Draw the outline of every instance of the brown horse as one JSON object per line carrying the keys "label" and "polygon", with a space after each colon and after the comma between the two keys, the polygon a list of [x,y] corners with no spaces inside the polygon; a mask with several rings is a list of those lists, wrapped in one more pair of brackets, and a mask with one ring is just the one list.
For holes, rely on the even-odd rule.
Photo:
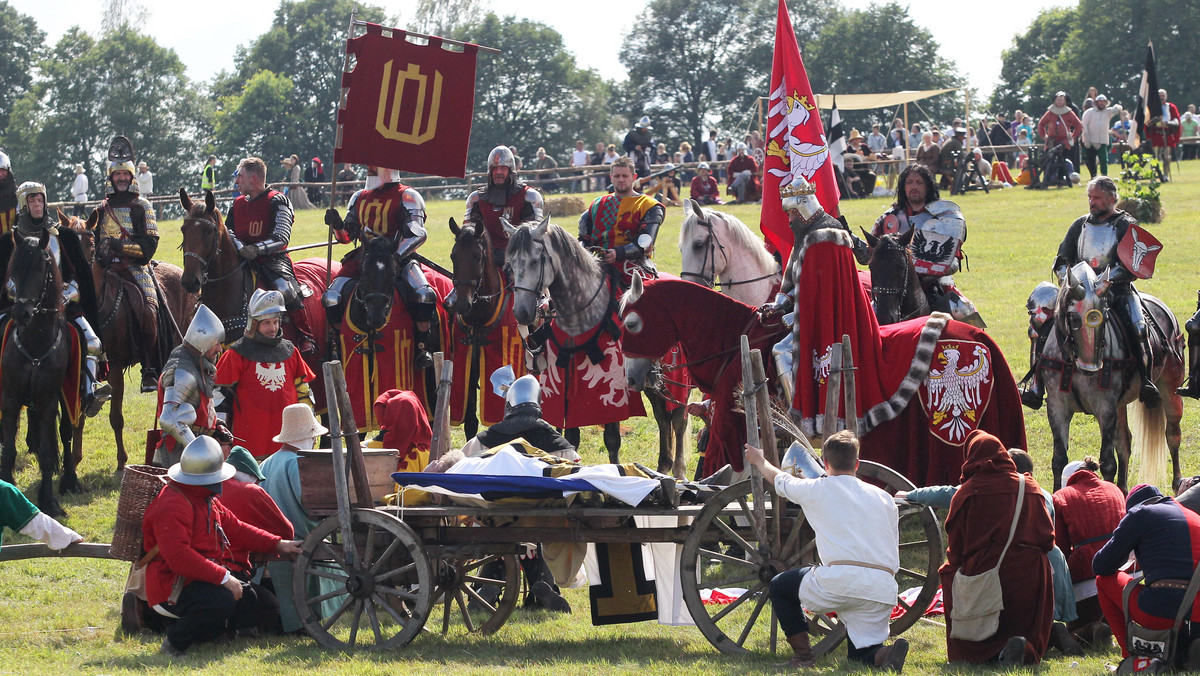
{"label": "brown horse", "polygon": [[[180,202],[185,212],[182,228],[183,240],[180,247],[185,255],[181,280],[182,288],[189,293],[199,293],[199,298],[223,321],[227,343],[236,340],[245,326],[248,301],[258,282],[254,268],[241,258],[238,253],[211,191],[205,191],[205,203],[193,203],[185,189],[180,188]],[[327,260],[314,258],[300,261],[292,265],[298,282],[312,290],[303,299],[312,320],[316,351],[304,359],[317,376],[311,387],[317,411],[324,411],[325,393],[321,361],[326,354],[329,339],[325,312],[321,304],[321,296],[326,288]],[[294,326],[289,322],[284,324],[284,336],[295,343],[297,336]],[[332,276],[339,272],[336,268],[331,271]]]}
{"label": "brown horse", "polygon": [[[130,303],[142,302],[141,291],[135,283],[118,268],[104,265],[94,258],[95,227],[99,212],[95,210],[86,223],[75,217],[62,217],[62,224],[79,234],[85,256],[91,263],[91,271],[97,296],[99,325],[94,327],[100,336],[108,366],[107,381],[113,390],[109,406],[109,420],[114,431],[117,451],[117,471],[122,471],[128,459],[123,438],[124,423],[123,406],[126,370],[142,361],[142,351],[148,349],[135,340],[141,333],[137,324],[144,319]],[[169,334],[157,336],[161,343],[155,349],[165,354],[178,345],[182,337],[181,330],[189,324],[199,298],[184,291],[181,283],[182,269],[175,265],[160,261],[152,261],[150,265],[169,314],[173,329]],[[81,458],[81,446],[83,423],[82,417],[75,431],[74,451],[77,463]]]}

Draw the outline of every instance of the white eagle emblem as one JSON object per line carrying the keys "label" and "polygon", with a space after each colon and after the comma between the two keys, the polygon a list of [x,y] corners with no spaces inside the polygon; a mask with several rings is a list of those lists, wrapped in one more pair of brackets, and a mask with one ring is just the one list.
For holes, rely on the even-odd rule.
{"label": "white eagle emblem", "polygon": [[814,371],[813,378],[819,383],[824,383],[828,378],[831,368],[831,364],[833,349],[832,343],[825,350],[823,354],[819,355],[815,349],[813,350],[812,365]]}
{"label": "white eagle emblem", "polygon": [[589,359],[580,359],[577,368],[579,376],[589,389],[608,390],[599,395],[599,400],[603,405],[620,408],[629,404],[629,392],[625,381],[624,358],[619,343],[609,342],[604,351],[604,359],[601,365],[592,364]]}
{"label": "white eagle emblem", "polygon": [[261,362],[256,364],[255,373],[262,387],[268,391],[273,392],[279,391],[283,387],[286,382],[286,372],[283,363],[265,363]]}
{"label": "white eagle emblem", "polygon": [[[941,368],[931,365],[925,383],[922,399],[930,418],[931,431],[948,443],[959,445],[964,441],[967,434],[978,426],[979,418],[990,396],[990,377],[991,363],[989,350],[983,344],[955,342],[942,344],[941,353],[935,356],[935,360],[945,365]],[[972,348],[972,363],[960,365],[963,350]]]}
{"label": "white eagle emblem", "polygon": [[789,95],[787,82],[785,77],[779,86],[770,94],[768,117],[774,124],[769,133],[766,154],[779,157],[786,169],[772,168],[768,172],[780,178],[780,185],[790,184],[798,174],[811,181],[830,156],[825,135],[819,134],[820,144],[804,140],[796,135],[809,123],[816,106],[808,101],[808,96],[801,96],[795,90]]}

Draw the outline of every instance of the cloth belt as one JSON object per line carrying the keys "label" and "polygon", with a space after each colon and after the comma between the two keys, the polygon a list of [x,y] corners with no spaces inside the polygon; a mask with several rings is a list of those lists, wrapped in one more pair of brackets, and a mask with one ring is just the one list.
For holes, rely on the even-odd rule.
{"label": "cloth belt", "polygon": [[1111,539],[1113,533],[1109,532],[1104,534],[1088,538],[1071,545],[1072,549],[1074,549],[1089,544],[1105,541]]}
{"label": "cloth belt", "polygon": [[1187,590],[1190,581],[1186,579],[1163,579],[1148,583],[1147,587],[1154,589],[1170,589]]}
{"label": "cloth belt", "polygon": [[886,572],[890,575],[895,575],[897,571],[882,565],[873,563],[847,560],[830,561],[827,566],[847,565],[868,568]]}

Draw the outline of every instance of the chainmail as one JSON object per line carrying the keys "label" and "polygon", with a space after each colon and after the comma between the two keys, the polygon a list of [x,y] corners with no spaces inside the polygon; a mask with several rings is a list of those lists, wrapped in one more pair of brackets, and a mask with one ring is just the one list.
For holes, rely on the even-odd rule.
{"label": "chainmail", "polygon": [[239,338],[229,347],[247,360],[260,363],[279,363],[288,360],[295,350],[293,343],[281,336],[270,338],[261,335],[256,332],[253,336]]}

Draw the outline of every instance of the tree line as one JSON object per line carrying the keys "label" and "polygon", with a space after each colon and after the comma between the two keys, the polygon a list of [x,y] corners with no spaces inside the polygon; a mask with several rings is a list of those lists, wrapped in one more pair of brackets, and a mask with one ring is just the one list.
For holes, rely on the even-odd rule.
{"label": "tree line", "polygon": [[[206,81],[192,80],[175,52],[138,30],[136,19],[109,25],[99,38],[73,27],[51,46],[34,20],[0,0],[0,42],[9,45],[9,59],[0,62],[0,147],[12,156],[17,177],[42,179],[54,195],[65,196],[76,163],[82,163],[94,183],[100,177],[111,136],[125,133],[156,174],[159,194],[181,185],[194,189],[206,156],[219,157],[219,175],[227,180],[239,158],[253,154],[267,159],[273,181],[284,177],[277,161],[292,154],[324,160],[328,176],[346,32],[353,9],[361,20],[397,25],[496,47],[502,54],[480,54],[468,168],[481,170],[491,147],[505,143],[529,158],[539,146],[561,159],[576,141],[618,143],[632,123],[644,114],[651,116],[657,138],[672,148],[685,139],[696,145],[712,128],[734,138],[757,126],[754,101],[768,90],[774,35],[776,0],[650,0],[616,53],[630,77],[616,82],[579,65],[556,30],[541,22],[483,11],[480,0],[418,0],[411,16],[389,17],[383,7],[346,0],[281,0],[269,30],[236,51],[233,67]],[[1161,64],[1182,64],[1190,25],[1198,24],[1196,3],[1123,4],[1117,0],[1082,0],[1077,8],[1044,10],[1004,56],[1003,80],[991,100],[1001,111],[1023,106],[1036,111],[1054,90],[1080,91],[1092,85],[1127,92],[1149,35],[1155,38]],[[964,80],[928,30],[913,23],[906,6],[894,1],[854,11],[833,0],[788,0],[795,31],[815,91],[847,94],[964,86]],[[1200,87],[1200,71],[1160,67],[1159,82],[1189,96]],[[948,94],[920,104],[930,118],[944,123],[959,112],[962,95]],[[844,111],[847,128],[889,122],[895,110]]]}

